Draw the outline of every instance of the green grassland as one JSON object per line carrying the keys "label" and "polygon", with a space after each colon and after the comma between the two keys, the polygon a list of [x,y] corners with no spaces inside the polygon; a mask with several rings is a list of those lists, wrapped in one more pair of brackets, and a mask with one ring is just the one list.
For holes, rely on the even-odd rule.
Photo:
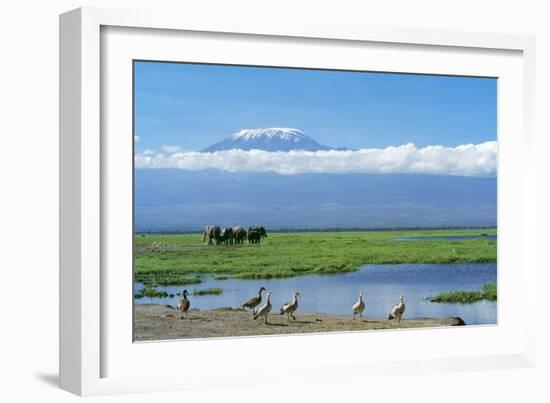
{"label": "green grassland", "polygon": [[197,284],[201,282],[201,276],[208,274],[221,279],[230,277],[244,279],[279,278],[310,274],[331,274],[353,271],[365,264],[430,263],[477,263],[496,262],[496,241],[488,239],[396,241],[390,239],[400,237],[496,234],[496,230],[476,230],[384,231],[271,233],[259,244],[228,245],[210,246],[203,244],[201,234],[161,235],[136,235],[134,244],[135,256],[135,279],[149,286]]}

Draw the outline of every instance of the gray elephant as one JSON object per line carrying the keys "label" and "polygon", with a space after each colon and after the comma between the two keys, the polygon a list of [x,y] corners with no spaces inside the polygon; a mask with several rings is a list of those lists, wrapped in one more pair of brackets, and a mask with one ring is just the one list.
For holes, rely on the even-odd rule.
{"label": "gray elephant", "polygon": [[267,233],[264,227],[260,226],[252,226],[248,228],[247,236],[248,240],[248,243],[256,244],[257,243],[259,244],[262,238],[267,237]]}
{"label": "gray elephant", "polygon": [[235,244],[242,244],[247,238],[247,233],[245,229],[240,226],[235,226],[237,227],[233,227],[233,232],[234,240]]}
{"label": "gray elephant", "polygon": [[224,227],[221,231],[221,242],[227,244],[233,244],[234,240],[233,228],[229,227]]}
{"label": "gray elephant", "polygon": [[208,245],[212,245],[214,244],[219,245],[221,241],[221,230],[219,226],[212,226],[208,225],[210,226],[205,226],[203,234],[203,243],[206,243],[206,239],[208,236]]}

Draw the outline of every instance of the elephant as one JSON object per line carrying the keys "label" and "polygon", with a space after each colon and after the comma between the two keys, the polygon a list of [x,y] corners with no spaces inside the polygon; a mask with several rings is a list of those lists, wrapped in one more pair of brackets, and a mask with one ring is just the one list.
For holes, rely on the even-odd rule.
{"label": "elephant", "polygon": [[261,233],[258,231],[253,230],[248,232],[248,243],[251,244],[259,244],[261,240]]}
{"label": "elephant", "polygon": [[267,237],[267,233],[264,227],[260,226],[252,226],[248,228],[247,236],[248,238],[248,243],[260,243],[260,242],[263,237]]}
{"label": "elephant", "polygon": [[235,226],[237,227],[233,227],[233,232],[234,240],[235,244],[242,244],[247,238],[247,233],[245,229],[240,226]]}
{"label": "elephant", "polygon": [[221,232],[221,242],[225,243],[226,244],[233,244],[234,240],[234,237],[233,228],[229,227],[224,227]]}
{"label": "elephant", "polygon": [[206,239],[208,236],[208,245],[213,245],[214,241],[216,245],[219,245],[221,241],[221,230],[219,226],[215,226],[215,225],[212,226],[208,225],[210,226],[205,226],[203,234],[203,243],[206,243]]}

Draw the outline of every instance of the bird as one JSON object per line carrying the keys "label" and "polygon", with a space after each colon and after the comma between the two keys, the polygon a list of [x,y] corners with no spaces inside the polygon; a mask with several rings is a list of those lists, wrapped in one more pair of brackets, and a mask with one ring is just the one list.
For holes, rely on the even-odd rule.
{"label": "bird", "polygon": [[365,304],[363,300],[363,294],[364,293],[360,292],[358,301],[352,306],[353,316],[354,320],[356,314],[359,314],[360,319],[361,317],[365,307]]}
{"label": "bird", "polygon": [[183,290],[182,295],[182,297],[178,303],[178,310],[179,308],[181,314],[180,319],[184,319],[184,314],[187,313],[190,307],[190,302],[187,298],[188,293],[187,290]]}
{"label": "bird", "polygon": [[262,316],[264,317],[265,323],[266,324],[268,323],[267,319],[268,315],[271,311],[271,307],[270,297],[272,294],[271,290],[270,292],[269,290],[266,295],[266,301],[264,305],[262,305],[254,315],[254,320]]}
{"label": "bird", "polygon": [[400,296],[400,303],[393,306],[392,310],[388,318],[389,320],[391,319],[395,319],[399,324],[405,310],[404,297],[402,293]]}
{"label": "bird", "polygon": [[288,320],[292,317],[294,321],[296,318],[294,314],[298,308],[298,298],[301,294],[299,292],[295,292],[293,296],[293,298],[291,302],[286,302],[288,303],[284,304],[280,310],[280,315],[286,314]]}
{"label": "bird", "polygon": [[262,286],[259,290],[257,295],[244,302],[241,306],[241,309],[249,308],[252,309],[252,313],[255,314],[255,307],[256,307],[261,303],[262,299],[262,291],[268,291]]}

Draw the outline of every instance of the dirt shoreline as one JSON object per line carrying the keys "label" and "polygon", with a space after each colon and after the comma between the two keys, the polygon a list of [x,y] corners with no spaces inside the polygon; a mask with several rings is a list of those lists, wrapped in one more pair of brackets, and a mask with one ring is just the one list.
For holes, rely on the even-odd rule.
{"label": "dirt shoreline", "polygon": [[333,315],[316,313],[298,312],[296,316],[297,320],[288,321],[286,317],[273,312],[269,315],[268,324],[264,324],[263,320],[253,320],[251,312],[230,308],[221,308],[210,310],[191,310],[185,319],[180,319],[179,311],[165,305],[143,304],[135,304],[134,335],[135,341],[168,340],[172,339],[264,335],[328,332],[333,331],[368,330],[410,328],[460,326],[465,324],[459,317],[434,318],[405,318],[399,325],[392,320],[373,318],[352,319],[351,315]]}

